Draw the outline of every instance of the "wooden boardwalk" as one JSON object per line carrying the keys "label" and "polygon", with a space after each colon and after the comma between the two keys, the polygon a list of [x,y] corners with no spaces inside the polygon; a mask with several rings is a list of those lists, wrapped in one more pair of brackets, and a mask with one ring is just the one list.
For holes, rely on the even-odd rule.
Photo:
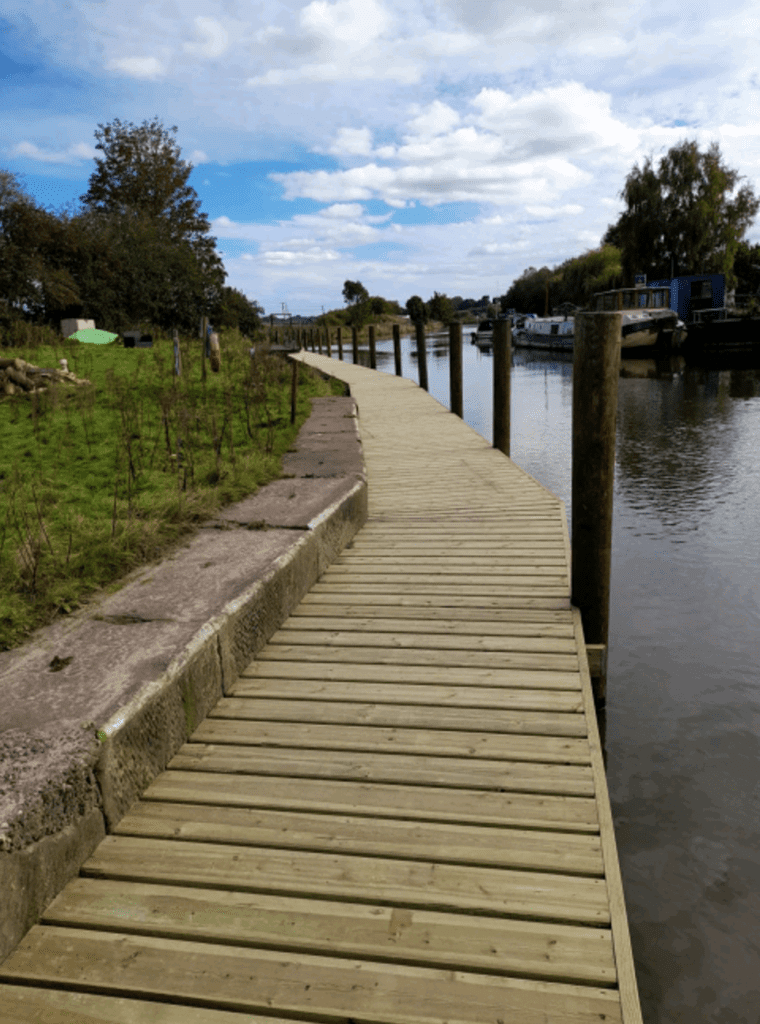
{"label": "wooden boardwalk", "polygon": [[273,1024],[284,1019],[339,1024],[640,1024],[641,1019],[615,842],[579,615],[569,604],[567,528],[562,503],[411,382],[304,352],[300,357],[348,381],[357,400],[370,489],[370,520],[188,742],[0,968],[0,1021],[95,1024]]}

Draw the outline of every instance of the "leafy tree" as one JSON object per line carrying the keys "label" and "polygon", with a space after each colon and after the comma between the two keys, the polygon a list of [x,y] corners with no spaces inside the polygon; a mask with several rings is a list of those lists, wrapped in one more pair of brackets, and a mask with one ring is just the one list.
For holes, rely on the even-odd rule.
{"label": "leafy tree", "polygon": [[734,270],[737,280],[736,287],[739,294],[756,296],[760,294],[760,244],[751,245],[742,239],[738,246],[734,266]]}
{"label": "leafy tree", "polygon": [[650,155],[641,168],[636,164],[627,177],[621,196],[627,207],[616,223],[605,234],[602,244],[611,244],[621,249],[623,274],[631,284],[634,273],[645,273],[652,279],[696,273],[725,273],[729,288],[735,285],[734,263],[739,243],[760,208],[760,202],[750,185],[737,186],[743,177],[723,163],[718,143],[712,143],[704,153],[700,151],[696,141],[684,140],[671,148],[655,168]]}
{"label": "leafy tree", "polygon": [[420,323],[425,324],[428,319],[428,311],[426,305],[419,296],[414,295],[407,300],[405,308],[411,320],[415,324]]}
{"label": "leafy tree", "polygon": [[[193,166],[180,158],[180,149],[172,135],[177,131],[176,126],[168,130],[155,117],[152,122],[145,121],[139,126],[116,119],[107,125],[98,125],[96,146],[105,156],[96,158],[96,167],[90,178],[88,190],[81,198],[86,215],[100,219],[102,231],[120,240],[120,262],[133,280],[141,279],[144,286],[151,290],[147,269],[153,274],[160,266],[159,280],[164,286],[164,302],[157,296],[137,305],[159,307],[151,319],[160,325],[190,327],[197,322],[199,312],[217,301],[226,275],[213,238],[208,234],[210,225],[194,189],[187,182]],[[129,296],[132,318],[141,319],[133,304],[137,301],[133,291]]]}
{"label": "leafy tree", "polygon": [[346,280],[344,285],[342,294],[348,307],[348,320],[350,326],[361,329],[371,316],[371,304],[368,290],[358,281],[354,282]]}
{"label": "leafy tree", "polygon": [[433,297],[427,301],[427,307],[430,319],[447,324],[454,320],[454,308],[450,299],[445,294],[440,294],[435,290]]}
{"label": "leafy tree", "polygon": [[212,321],[214,326],[236,328],[243,334],[250,337],[256,335],[260,322],[260,317],[264,312],[263,308],[257,303],[251,300],[242,292],[234,288],[226,286],[221,289],[220,299],[212,313]]}

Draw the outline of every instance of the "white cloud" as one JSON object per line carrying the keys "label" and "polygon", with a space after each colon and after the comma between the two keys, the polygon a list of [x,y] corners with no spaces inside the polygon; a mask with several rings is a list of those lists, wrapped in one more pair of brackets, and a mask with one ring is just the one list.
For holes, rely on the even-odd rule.
{"label": "white cloud", "polygon": [[194,150],[190,155],[189,162],[196,166],[201,164],[210,162],[206,153],[201,150]]}
{"label": "white cloud", "polygon": [[220,22],[213,18],[200,16],[194,19],[197,38],[196,42],[188,42],[183,45],[184,50],[200,57],[212,59],[220,56],[227,50],[229,42],[228,32]]}
{"label": "white cloud", "polygon": [[334,155],[370,155],[372,151],[372,133],[368,127],[358,129],[350,128],[340,128],[336,137],[327,152]]}
{"label": "white cloud", "polygon": [[45,163],[60,164],[77,164],[84,160],[94,159],[98,155],[98,151],[91,145],[84,143],[71,144],[65,151],[45,151],[32,142],[23,141],[16,144],[11,151],[11,157],[24,157]]}
{"label": "white cloud", "polygon": [[125,57],[111,60],[107,65],[108,69],[122,72],[131,77],[139,79],[155,79],[165,75],[165,68],[161,61],[154,57]]}
{"label": "white cloud", "polygon": [[301,27],[308,32],[352,49],[366,47],[367,43],[375,39],[390,28],[392,20],[387,11],[375,0],[338,0],[334,3],[330,3],[325,0],[312,0],[312,2],[302,9],[299,18]]}

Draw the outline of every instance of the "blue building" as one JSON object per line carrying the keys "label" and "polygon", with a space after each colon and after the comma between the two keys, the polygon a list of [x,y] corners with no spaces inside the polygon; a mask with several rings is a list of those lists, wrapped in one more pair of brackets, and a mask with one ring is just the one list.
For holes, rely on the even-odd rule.
{"label": "blue building", "polygon": [[669,307],[676,312],[679,318],[687,324],[694,320],[694,314],[705,310],[720,309],[725,306],[725,276],[721,274],[700,274],[652,281],[647,284],[647,288],[662,287],[669,287],[670,291]]}

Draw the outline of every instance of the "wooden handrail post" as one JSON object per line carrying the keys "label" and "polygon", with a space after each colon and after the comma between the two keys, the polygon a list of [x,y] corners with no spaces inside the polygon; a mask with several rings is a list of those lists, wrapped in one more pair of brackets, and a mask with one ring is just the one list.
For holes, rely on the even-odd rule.
{"label": "wooden handrail post", "polygon": [[342,330],[342,327],[337,327],[337,334],[338,356],[340,361],[344,360],[343,359]]}
{"label": "wooden handrail post", "polygon": [[424,390],[428,391],[428,380],[426,350],[425,332],[424,323],[418,321],[415,325],[416,343],[418,360],[419,384]]}
{"label": "wooden handrail post", "polygon": [[499,320],[494,323],[493,342],[493,447],[503,452],[506,456],[510,456],[511,400],[511,323]]}
{"label": "wooden handrail post", "polygon": [[[571,602],[580,609],[586,645],[608,645],[612,522],[618,380],[620,371],[622,314],[616,312],[576,313],[573,370],[572,455],[572,553]],[[604,709],[606,698],[606,659],[602,657],[599,664],[600,675],[591,678],[596,710]]]}
{"label": "wooden handrail post", "polygon": [[395,374],[402,377],[401,347],[400,344],[400,327],[398,324],[394,324],[392,329],[393,333],[394,360],[395,366]]}
{"label": "wooden handrail post", "polygon": [[358,342],[358,330],[356,327],[352,327],[352,340],[353,358],[353,362],[355,365],[359,363]]}
{"label": "wooden handrail post", "polygon": [[462,360],[462,325],[458,322],[452,322],[449,326],[449,344],[450,404],[451,412],[463,419],[463,383]]}
{"label": "wooden handrail post", "polygon": [[376,370],[377,368],[376,348],[375,329],[375,325],[369,325],[368,329],[369,341],[369,348],[370,368]]}
{"label": "wooden handrail post", "polygon": [[292,357],[291,405],[291,412],[290,421],[292,425],[295,421],[296,417],[297,393],[298,371],[298,361]]}

